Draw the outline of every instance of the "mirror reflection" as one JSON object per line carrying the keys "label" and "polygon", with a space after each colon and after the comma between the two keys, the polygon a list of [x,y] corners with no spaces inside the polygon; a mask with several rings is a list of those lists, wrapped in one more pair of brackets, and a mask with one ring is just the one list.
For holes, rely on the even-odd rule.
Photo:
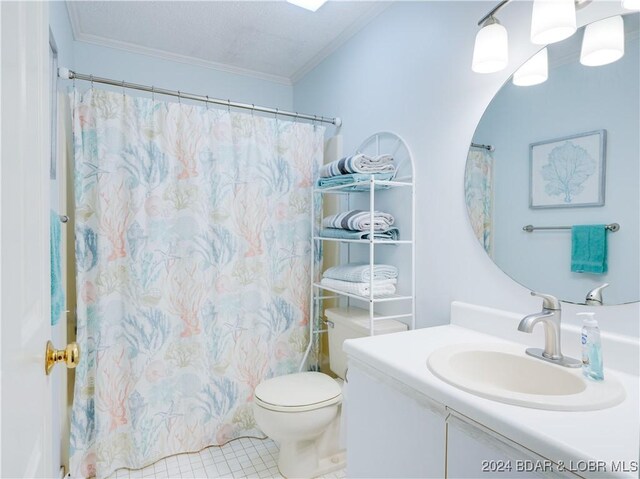
{"label": "mirror reflection", "polygon": [[465,191],[468,213],[475,234],[487,253],[504,272],[527,288],[552,294],[567,302],[584,303],[587,292],[603,283],[611,283],[603,292],[604,304],[618,304],[640,300],[640,268],[639,243],[640,195],[639,190],[640,132],[639,13],[622,16],[619,22],[624,29],[624,54],[594,61],[591,31],[599,31],[600,25],[584,28],[565,41],[548,46],[523,65],[495,96],[478,124],[468,156],[465,175]]}

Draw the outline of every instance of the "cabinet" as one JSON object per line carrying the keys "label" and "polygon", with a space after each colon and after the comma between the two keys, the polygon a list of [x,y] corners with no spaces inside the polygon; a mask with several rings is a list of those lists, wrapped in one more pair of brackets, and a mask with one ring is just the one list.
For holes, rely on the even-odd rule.
{"label": "cabinet", "polygon": [[[343,185],[314,189],[312,210],[312,247],[310,315],[313,326],[310,331],[311,336],[324,331],[320,325],[324,300],[338,299],[341,306],[357,306],[369,310],[369,334],[373,335],[375,320],[392,319],[402,321],[412,330],[415,326],[415,204],[413,159],[407,144],[398,135],[388,132],[379,132],[366,139],[355,152],[374,156],[392,154],[396,168],[396,176],[390,180],[381,180],[372,175],[367,179]],[[371,268],[377,263],[395,264],[399,271],[396,295],[374,296],[373,273],[369,287],[369,296],[363,296],[324,285],[320,283],[322,267],[322,251],[324,242],[334,242],[340,244],[340,263],[368,263]],[[373,223],[367,239],[345,239],[320,236],[320,222],[324,195],[341,195],[340,212],[356,209],[368,211],[372,218],[375,211],[384,211],[393,215],[401,235],[396,239],[376,239],[373,235]]]}
{"label": "cabinet", "polygon": [[564,478],[576,478],[581,477],[567,471],[560,472],[558,466],[551,461],[496,433],[480,424],[450,410],[447,419],[447,442],[446,477],[451,479],[508,478],[526,479],[551,477]]}
{"label": "cabinet", "polygon": [[349,358],[346,420],[347,454],[347,478],[412,478],[483,479],[580,478],[569,471],[561,471],[558,465],[513,441],[501,435],[410,388],[400,381],[380,373],[365,364]]}
{"label": "cabinet", "polygon": [[347,478],[433,478],[442,479],[445,475],[446,411],[444,407],[409,392],[403,394],[401,382],[393,385],[394,380],[390,378],[383,381],[367,371],[367,366],[350,363],[348,373],[346,420],[347,458]]}

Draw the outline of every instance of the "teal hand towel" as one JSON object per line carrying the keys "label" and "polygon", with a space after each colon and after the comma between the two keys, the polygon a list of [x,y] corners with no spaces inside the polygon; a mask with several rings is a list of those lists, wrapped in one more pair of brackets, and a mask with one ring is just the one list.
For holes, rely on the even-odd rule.
{"label": "teal hand towel", "polygon": [[607,231],[605,225],[574,225],[572,228],[572,244],[571,267],[571,272],[583,273],[602,274],[607,272],[607,250],[606,235]]}
{"label": "teal hand towel", "polygon": [[62,282],[61,259],[60,251],[61,247],[61,228],[59,215],[51,210],[50,221],[50,265],[51,287],[51,325],[56,325],[63,311],[65,300]]}

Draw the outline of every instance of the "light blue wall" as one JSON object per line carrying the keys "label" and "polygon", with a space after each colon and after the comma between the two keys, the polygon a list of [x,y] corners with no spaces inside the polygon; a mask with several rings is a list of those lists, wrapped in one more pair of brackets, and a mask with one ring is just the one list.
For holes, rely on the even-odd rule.
{"label": "light blue wall", "polygon": [[[561,298],[577,302],[584,301],[585,293],[602,282],[612,283],[605,295],[610,302],[628,302],[640,298],[639,248],[640,192],[638,181],[640,172],[639,117],[639,51],[636,34],[627,44],[624,57],[615,63],[597,68],[582,66],[576,58],[551,70],[545,83],[530,87],[516,87],[509,81],[493,100],[482,119],[474,137],[475,142],[495,145],[494,155],[494,259],[515,279],[535,290],[563,291]],[[607,130],[605,205],[601,207],[529,209],[529,144],[599,129]],[[531,224],[540,226],[609,223],[621,223],[621,232],[608,235],[609,256],[609,273],[602,275],[570,273],[571,235],[567,231],[526,233],[522,231],[522,225]]]}
{"label": "light blue wall", "polygon": [[285,85],[248,76],[235,74],[204,67],[171,61],[156,57],[80,42],[74,42],[75,67],[78,72],[136,83],[197,94],[208,95],[212,97],[288,110],[292,110],[292,86]]}
{"label": "light blue wall", "polygon": [[[342,116],[345,152],[353,151],[363,139],[376,131],[391,130],[404,137],[412,149],[416,160],[417,204],[417,323],[420,327],[448,323],[451,300],[458,300],[526,313],[541,309],[540,300],[529,296],[528,291],[499,270],[476,241],[467,218],[463,187],[464,168],[469,144],[483,112],[494,95],[514,70],[537,50],[528,40],[531,9],[529,2],[511,2],[500,12],[500,20],[509,30],[510,60],[507,70],[496,74],[478,75],[469,70],[478,20],[494,6],[495,2],[471,1],[467,2],[400,2],[392,5],[294,86],[294,109]],[[600,308],[603,329],[638,335],[638,303],[633,305]],[[618,2],[595,2],[579,12],[579,25],[620,11]],[[585,308],[565,304],[565,321],[577,323],[574,313]],[[408,271],[408,264],[401,265],[402,271]]]}

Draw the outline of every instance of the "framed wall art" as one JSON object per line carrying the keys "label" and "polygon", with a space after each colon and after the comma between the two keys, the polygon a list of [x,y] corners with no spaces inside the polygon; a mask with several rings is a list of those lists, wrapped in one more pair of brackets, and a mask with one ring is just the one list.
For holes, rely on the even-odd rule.
{"label": "framed wall art", "polygon": [[605,198],[605,170],[606,130],[599,130],[530,144],[530,208],[554,208],[603,206]]}

